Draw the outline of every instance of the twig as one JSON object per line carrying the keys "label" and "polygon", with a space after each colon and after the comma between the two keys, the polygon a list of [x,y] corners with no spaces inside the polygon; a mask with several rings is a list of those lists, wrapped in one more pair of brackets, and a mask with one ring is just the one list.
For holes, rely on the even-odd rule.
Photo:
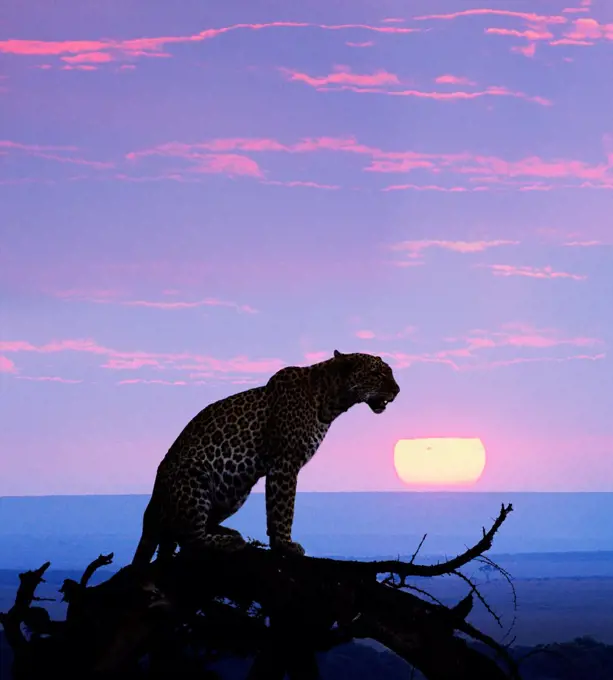
{"label": "twig", "polygon": [[27,640],[24,635],[21,629],[21,625],[27,617],[27,614],[33,601],[39,600],[35,594],[37,588],[41,582],[44,582],[44,574],[50,566],[50,562],[47,562],[37,569],[25,572],[19,574],[20,584],[16,595],[14,604],[8,612],[4,613],[0,613],[0,622],[3,626],[6,634],[7,641],[16,653],[22,651],[27,644]]}
{"label": "twig", "polygon": [[409,564],[413,564],[415,559],[421,548],[427,536],[427,532],[426,534],[424,534],[417,548],[413,554],[409,562]]}
{"label": "twig", "polygon": [[101,554],[87,566],[80,580],[80,586],[85,587],[88,585],[89,581],[93,575],[100,567],[108,565],[112,563],[115,554],[112,552],[107,555]]}

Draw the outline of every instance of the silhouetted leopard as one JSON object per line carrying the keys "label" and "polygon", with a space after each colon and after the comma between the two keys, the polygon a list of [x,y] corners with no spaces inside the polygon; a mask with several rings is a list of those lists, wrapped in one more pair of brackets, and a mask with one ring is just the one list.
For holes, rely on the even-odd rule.
{"label": "silhouetted leopard", "polygon": [[267,530],[271,548],[304,555],[304,549],[291,538],[298,472],[314,455],[333,421],[355,404],[365,402],[374,413],[381,413],[400,391],[391,368],[380,357],[362,353],[343,354],[335,350],[333,358],[305,367],[286,367],[274,374],[266,385],[247,390],[210,404],[194,417],[177,438],[158,467],[152,496],[144,514],[142,535],[133,560],[134,565],[148,564],[159,545],[159,556],[172,554],[176,547],[218,547],[233,550],[244,546],[245,542],[239,532],[219,525],[243,505],[256,482],[265,475]]}

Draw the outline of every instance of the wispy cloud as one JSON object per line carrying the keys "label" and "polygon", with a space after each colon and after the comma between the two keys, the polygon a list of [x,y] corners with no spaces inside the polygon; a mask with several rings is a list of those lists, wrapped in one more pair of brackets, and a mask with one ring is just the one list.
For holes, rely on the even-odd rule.
{"label": "wispy cloud", "polygon": [[540,268],[529,266],[521,266],[505,264],[480,264],[475,266],[487,268],[496,276],[509,277],[517,276],[538,279],[569,279],[579,281],[587,280],[587,276],[561,271],[554,270],[551,266],[547,266]]}
{"label": "wispy cloud", "polygon": [[565,247],[592,247],[606,245],[602,241],[594,240],[589,240],[585,241],[571,241],[561,244]]}
{"label": "wispy cloud", "polygon": [[16,375],[17,379],[35,382],[50,382],[68,384],[80,384],[84,381],[77,379],[69,379],[57,376],[17,376]]}
{"label": "wispy cloud", "polygon": [[[197,169],[206,155],[285,153],[289,154],[322,153],[348,154],[368,159],[361,169],[366,172],[406,174],[418,170],[426,170],[439,176],[454,175],[480,185],[478,189],[469,184],[470,190],[486,190],[482,184],[495,182],[508,189],[550,189],[557,186],[572,188],[592,187],[613,185],[612,157],[599,164],[591,164],[585,161],[565,158],[544,159],[538,156],[529,156],[514,160],[468,152],[454,153],[431,153],[409,150],[386,150],[360,142],[355,137],[323,137],[303,138],[293,143],[287,143],[271,138],[219,138],[191,144],[170,142],[146,149],[136,150],[126,153],[126,159],[132,163],[151,157],[179,159],[188,164],[188,173]],[[397,189],[452,190],[439,184],[411,182],[391,185]],[[549,184],[541,186],[534,183],[535,179],[549,179]],[[562,180],[581,180],[576,184],[562,183]],[[521,184],[520,179],[532,181],[528,187]]]}
{"label": "wispy cloud", "polygon": [[[405,241],[395,244],[389,248],[393,251],[402,253],[410,260],[420,260],[423,256],[424,251],[433,248],[441,249],[464,254],[482,253],[488,249],[519,244],[519,241],[498,239],[497,240],[459,241],[437,240],[415,240]],[[403,267],[403,260],[398,264]]]}
{"label": "wispy cloud", "polygon": [[0,341],[0,350],[1,354],[19,353],[52,354],[70,352],[98,356],[105,362],[99,366],[111,370],[134,370],[143,368],[192,373],[196,371],[207,372],[214,376],[236,373],[243,374],[271,374],[286,365],[281,359],[272,358],[252,359],[242,355],[226,359],[219,359],[215,357],[187,352],[166,352],[124,351],[101,345],[92,339],[65,339],[51,341],[40,346],[28,341]]}
{"label": "wispy cloud", "polygon": [[471,186],[467,187],[463,186],[451,186],[447,187],[438,185],[420,185],[409,183],[407,184],[403,184],[389,185],[381,189],[382,192],[399,191],[433,191],[447,193],[462,193],[484,191],[490,191],[490,186]]}
{"label": "wispy cloud", "polygon": [[512,46],[510,50],[531,58],[535,56],[537,45],[544,44],[551,46],[590,46],[601,40],[613,40],[613,24],[602,24],[592,18],[583,16],[573,19],[571,15],[589,12],[590,4],[582,2],[579,7],[570,7],[563,9],[559,15],[548,15],[499,9],[471,9],[445,14],[439,14],[416,17],[417,21],[436,20],[450,20],[472,16],[497,16],[520,20],[526,27],[524,30],[504,27],[488,27],[484,29],[486,34],[511,37],[526,41],[526,43]]}
{"label": "wispy cloud", "polygon": [[248,176],[258,178],[263,177],[263,172],[255,161],[247,156],[235,154],[205,154],[200,157],[198,164],[190,169],[194,172],[208,174],[223,174],[229,176]]}
{"label": "wispy cloud", "polygon": [[350,47],[357,48],[368,48],[374,46],[374,41],[370,41],[356,42],[348,41],[344,44]]}
{"label": "wispy cloud", "polygon": [[0,373],[16,373],[17,369],[13,361],[4,356],[0,356]]}
{"label": "wispy cloud", "polygon": [[405,339],[414,335],[417,330],[415,326],[408,326],[398,331],[390,334],[377,332],[366,329],[360,329],[355,332],[355,336],[360,339],[365,340],[387,341]]}
{"label": "wispy cloud", "polygon": [[172,381],[157,379],[146,379],[136,378],[134,379],[128,379],[122,380],[117,382],[118,385],[151,384],[155,384],[171,386],[184,386],[188,385],[188,382],[179,380]]}
{"label": "wispy cloud", "polygon": [[82,291],[74,289],[66,290],[54,291],[53,294],[57,297],[67,300],[100,304],[115,304],[130,307],[139,307],[164,310],[180,310],[204,307],[224,307],[233,309],[237,311],[252,314],[258,313],[256,309],[250,305],[210,297],[196,300],[140,300],[122,299],[116,290]]}
{"label": "wispy cloud", "polygon": [[[556,329],[548,328],[540,328],[528,323],[508,323],[502,325],[499,330],[491,331],[479,329],[474,330],[461,337],[451,337],[445,339],[446,344],[454,346],[422,353],[380,352],[381,355],[390,358],[397,369],[408,368],[415,364],[438,364],[447,366],[456,371],[465,371],[493,369],[531,363],[562,363],[570,361],[595,361],[604,359],[607,355],[602,349],[604,342],[598,338],[587,336],[569,336]],[[569,347],[586,348],[599,348],[595,353],[557,354],[557,350]]]}
{"label": "wispy cloud", "polygon": [[500,331],[473,330],[464,338],[468,351],[500,347],[510,347],[549,348],[568,345],[578,347],[590,347],[602,345],[603,341],[598,338],[587,336],[566,336],[556,329],[550,328],[540,328],[528,323],[515,322],[502,325]]}
{"label": "wispy cloud", "polygon": [[10,140],[0,140],[0,153],[16,154],[20,154],[41,159],[54,161],[60,163],[86,166],[95,169],[105,169],[113,167],[113,163],[86,159],[74,155],[79,149],[73,146],[40,145],[17,142]]}
{"label": "wispy cloud", "polygon": [[[87,166],[97,171],[123,164],[127,171],[104,175],[105,179],[135,182],[171,181],[184,182],[201,182],[206,175],[217,174],[233,177],[243,177],[279,186],[324,189],[339,189],[341,184],[319,181],[315,178],[299,180],[270,177],[269,172],[261,167],[266,161],[254,160],[253,155],[284,153],[290,155],[320,153],[348,154],[364,160],[361,170],[368,173],[403,174],[424,170],[437,176],[438,182],[396,182],[380,189],[384,191],[414,190],[419,191],[464,192],[487,191],[489,185],[496,184],[496,190],[547,191],[556,188],[613,188],[613,155],[604,150],[605,161],[595,164],[580,160],[563,158],[544,159],[536,155],[512,160],[465,151],[458,153],[433,153],[409,150],[387,150],[360,142],[355,137],[307,137],[292,143],[282,142],[273,138],[230,138],[213,139],[195,143],[169,142],[148,148],[128,151],[123,158],[113,162],[88,160],[75,155],[75,147],[40,146],[7,141],[0,142],[0,152],[19,153],[59,162]],[[140,164],[154,163],[155,172],[139,174]],[[5,179],[5,183],[32,182],[32,178]],[[451,185],[439,181],[447,176],[456,177]],[[155,158],[164,159],[169,167],[159,169],[162,161],[147,161]],[[65,180],[88,179],[86,174],[78,177],[68,176]],[[460,177],[466,184],[458,183]]]}
{"label": "wispy cloud", "polygon": [[435,78],[435,82],[439,84],[462,85],[468,85],[473,86],[477,84],[470,79],[466,77],[460,76],[456,76],[449,74],[445,74]]}
{"label": "wispy cloud", "polygon": [[341,65],[334,66],[333,72],[324,76],[313,76],[286,68],[278,69],[285,75],[288,80],[303,82],[318,89],[331,85],[353,85],[363,87],[367,87],[391,85],[399,85],[400,81],[397,75],[393,74],[381,69],[373,72],[372,74],[362,74],[352,73],[349,67]]}
{"label": "wispy cloud", "polygon": [[310,181],[298,181],[300,180],[290,181],[266,180],[261,183],[275,186],[311,188],[325,190],[338,190],[342,187],[339,185],[321,184],[321,183]]}
{"label": "wispy cloud", "polygon": [[562,363],[578,361],[599,361],[606,358],[605,352],[593,355],[580,354],[576,355],[568,355],[560,357],[551,357],[547,356],[535,357],[519,357],[507,359],[490,361],[481,368],[495,368],[512,366],[524,364],[543,363]]}
{"label": "wispy cloud", "polygon": [[140,58],[166,58],[172,56],[166,49],[178,44],[192,44],[213,39],[237,31],[263,31],[271,29],[318,29],[326,31],[355,31],[402,35],[417,32],[422,29],[388,25],[380,26],[356,23],[340,24],[326,24],[306,22],[292,22],[279,21],[260,23],[239,23],[223,27],[207,29],[195,34],[172,36],[161,36],[119,40],[83,40],[79,39],[56,41],[12,39],[0,41],[0,53],[22,56],[53,56],[63,59],[66,55],[70,57],[95,54],[99,55],[91,60],[101,65],[103,59],[107,62],[119,60],[132,60]]}
{"label": "wispy cloud", "polygon": [[433,14],[414,17],[415,21],[440,20],[451,20],[463,17],[492,15],[503,16],[521,19],[527,22],[538,24],[564,24],[567,20],[566,18],[558,15],[544,15],[528,12],[521,12],[503,9],[478,8],[465,10],[444,14]]}
{"label": "wispy cloud", "polygon": [[[385,95],[444,101],[466,101],[490,96],[497,97],[513,97],[536,103],[545,106],[551,105],[551,101],[541,96],[532,96],[520,91],[510,89],[503,86],[489,86],[479,91],[430,91],[413,88],[403,89],[401,79],[397,75],[381,70],[368,74],[361,74],[353,73],[347,66],[337,66],[332,73],[321,76],[315,76],[285,68],[279,69],[289,81],[302,82],[322,92],[341,91],[347,91],[364,94],[381,94]],[[471,84],[473,83],[446,80],[440,81],[444,84]],[[454,78],[451,76],[441,76],[441,78]]]}
{"label": "wispy cloud", "polygon": [[90,63],[99,64],[113,61],[113,58],[111,54],[104,52],[97,52],[85,52],[69,56],[65,56],[60,59],[65,62],[71,64],[77,64]]}
{"label": "wispy cloud", "polygon": [[607,40],[609,41],[613,40],[613,23],[609,24],[602,24],[591,18],[578,18],[573,23],[573,28],[564,33],[564,37],[572,41],[581,42],[586,41],[589,45],[589,41]]}

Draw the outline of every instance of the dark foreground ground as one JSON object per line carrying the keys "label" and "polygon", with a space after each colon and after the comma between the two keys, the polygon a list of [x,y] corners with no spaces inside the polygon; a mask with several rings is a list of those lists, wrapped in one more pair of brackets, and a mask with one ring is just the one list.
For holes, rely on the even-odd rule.
{"label": "dark foreground ground", "polygon": [[[480,629],[505,643],[515,637],[513,647],[517,656],[521,656],[537,645],[552,645],[548,652],[530,656],[524,667],[524,680],[612,680],[613,669],[613,577],[521,578],[514,580],[517,597],[517,608],[515,612],[511,589],[507,582],[498,577],[486,582],[484,576],[480,591],[502,620],[504,629],[500,628],[481,604],[477,603],[468,620]],[[376,644],[365,641],[337,648],[320,659],[324,679],[376,678],[382,680],[411,677],[405,662]],[[416,582],[446,604],[456,603],[467,593],[466,585],[450,576]],[[0,570],[0,611],[5,611],[11,606],[18,580],[17,571]],[[58,571],[47,572],[47,582],[40,587],[39,595],[54,598],[64,578],[79,578],[80,571]],[[249,660],[229,660],[218,666],[223,679],[232,680],[245,677]],[[0,650],[0,680],[9,680],[10,651],[4,644]],[[45,603],[54,618],[64,618],[64,606],[58,602]],[[92,582],[106,579],[111,574],[100,569]],[[505,637],[506,631],[516,618],[511,633]]]}

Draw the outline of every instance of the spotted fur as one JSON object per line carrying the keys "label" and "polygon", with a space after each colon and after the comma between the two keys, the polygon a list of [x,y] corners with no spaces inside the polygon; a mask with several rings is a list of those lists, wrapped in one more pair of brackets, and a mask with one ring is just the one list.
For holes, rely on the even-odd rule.
{"label": "spotted fur", "polygon": [[302,554],[305,550],[291,538],[298,471],[314,456],[334,419],[354,405],[365,401],[374,413],[381,413],[399,392],[392,370],[380,357],[366,354],[343,354],[336,351],[331,359],[305,367],[286,367],[274,374],[266,385],[247,390],[210,404],[192,419],[177,438],[158,467],[152,496],[144,514],[142,535],[133,560],[135,565],[148,563],[158,547],[160,556],[174,553],[177,544],[183,549],[206,547],[236,549],[245,545],[239,532],[220,525],[243,505],[256,482],[265,475],[267,533],[272,548]]}

